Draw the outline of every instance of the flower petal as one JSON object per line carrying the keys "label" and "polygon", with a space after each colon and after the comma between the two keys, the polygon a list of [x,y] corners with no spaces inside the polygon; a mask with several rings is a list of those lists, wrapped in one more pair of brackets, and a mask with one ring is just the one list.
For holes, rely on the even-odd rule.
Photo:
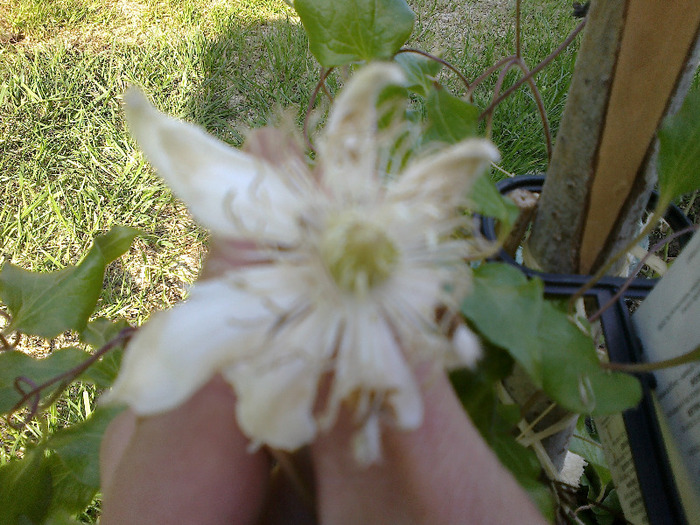
{"label": "flower petal", "polygon": [[237,408],[237,419],[242,431],[255,442],[290,451],[311,442],[315,436],[317,427],[313,411],[317,396],[319,379],[332,352],[337,337],[340,318],[331,310],[313,311],[309,315],[299,314],[301,319],[292,319],[279,327],[274,335],[266,343],[259,358],[237,363],[224,370],[224,375],[234,387],[238,399]]}
{"label": "flower petal", "polygon": [[378,115],[375,105],[377,97],[382,89],[391,84],[400,84],[404,82],[403,74],[397,65],[388,63],[371,63],[358,71],[348,82],[335,101],[325,131],[325,140],[319,145],[321,169],[323,182],[337,198],[357,200],[376,192],[380,183],[376,174],[377,151],[376,132]]}
{"label": "flower petal", "polygon": [[482,354],[481,347],[478,337],[464,325],[460,323],[457,327],[452,337],[455,361],[452,365],[448,364],[449,368],[466,367],[472,369],[475,367]]}
{"label": "flower petal", "polygon": [[112,388],[104,398],[106,402],[126,402],[137,414],[150,414],[169,410],[187,399],[213,376],[223,364],[259,344],[266,330],[274,319],[262,302],[253,300],[249,294],[237,290],[221,280],[212,279],[196,285],[187,301],[167,311],[155,313],[149,321],[140,328],[128,345],[119,375]]}
{"label": "flower petal", "polygon": [[[336,357],[335,376],[328,405],[329,412],[327,425],[333,420],[341,402],[355,394],[377,396],[384,399],[384,408],[391,408],[393,422],[399,427],[405,429],[417,428],[421,424],[423,416],[423,406],[420,392],[409,366],[387,322],[374,305],[356,305],[355,311],[346,316],[347,326]],[[370,414],[357,414],[362,418]]]}
{"label": "flower petal", "polygon": [[274,240],[294,240],[296,229],[294,222],[289,220],[290,214],[300,209],[302,204],[293,190],[282,178],[281,174],[264,161],[231,147],[209,135],[197,126],[177,120],[157,111],[137,88],[130,88],[124,95],[126,115],[130,130],[148,159],[175,194],[184,201],[197,221],[217,235],[237,239]]}
{"label": "flower petal", "polygon": [[428,220],[432,217],[438,220],[442,220],[453,215],[456,207],[463,203],[474,180],[483,173],[490,163],[498,160],[499,156],[497,149],[490,141],[483,139],[468,139],[414,163],[397,179],[389,187],[387,198],[395,202],[422,203],[415,209],[423,212],[422,220]]}
{"label": "flower petal", "polygon": [[316,433],[316,425],[312,412],[317,386],[317,378],[304,360],[300,357],[265,368],[258,367],[245,363],[224,371],[225,376],[235,388],[237,399],[237,420],[242,431],[256,443],[261,443],[280,449],[292,451],[312,441]]}

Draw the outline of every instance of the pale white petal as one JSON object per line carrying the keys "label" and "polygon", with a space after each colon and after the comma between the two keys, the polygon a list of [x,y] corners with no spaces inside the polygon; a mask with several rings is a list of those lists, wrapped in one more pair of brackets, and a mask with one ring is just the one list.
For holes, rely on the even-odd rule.
{"label": "pale white petal", "polygon": [[482,354],[481,347],[478,337],[464,325],[459,324],[452,336],[452,342],[454,351],[455,363],[447,363],[450,368],[462,367],[474,368]]}
{"label": "pale white petal", "polygon": [[463,203],[472,184],[490,164],[499,158],[498,151],[490,141],[483,139],[468,139],[414,163],[397,179],[389,186],[387,198],[396,203],[415,203],[416,211],[422,215],[419,219],[414,216],[414,220],[425,220],[429,222],[431,217],[440,220],[453,216],[456,207]]}
{"label": "pale white petal", "polygon": [[165,411],[179,405],[209,380],[221,366],[259,344],[273,320],[265,305],[248,294],[237,290],[221,280],[209,280],[196,285],[187,301],[167,311],[155,313],[148,322],[140,328],[128,345],[119,375],[112,389],[105,397],[105,401],[127,403],[137,414],[149,414]]}
{"label": "pale white petal", "polygon": [[238,398],[237,419],[242,430],[255,442],[286,450],[293,450],[311,442],[316,434],[317,426],[313,412],[320,376],[324,372],[338,336],[340,318],[333,311],[318,309],[293,315],[273,331],[258,355],[225,368],[223,374],[233,385]]}
{"label": "pale white petal", "polygon": [[392,420],[400,428],[409,429],[418,427],[422,421],[423,409],[420,391],[398,343],[386,321],[373,304],[357,305],[356,310],[347,316],[344,336],[340,344],[336,361],[334,382],[329,403],[330,418],[339,407],[340,402],[356,393],[360,395],[374,393],[384,400],[385,407],[392,409]]}
{"label": "pale white petal", "polygon": [[372,63],[361,69],[351,78],[335,101],[325,131],[325,138],[319,146],[322,182],[339,199],[351,199],[357,201],[369,196],[375,196],[380,183],[376,173],[377,151],[377,113],[375,105],[378,95],[382,89],[391,84],[401,84],[405,79],[398,65],[387,63]]}
{"label": "pale white petal", "polygon": [[268,367],[257,366],[243,363],[235,367],[225,370],[224,374],[234,387],[237,397],[237,420],[242,431],[256,443],[262,443],[280,449],[292,451],[312,441],[316,433],[316,425],[312,412],[317,388],[318,372],[309,367],[309,363],[300,357],[285,360],[282,356],[280,362]]}
{"label": "pale white petal", "polygon": [[292,242],[297,234],[295,222],[290,219],[303,205],[293,190],[282,180],[283,175],[263,161],[229,146],[209,135],[197,126],[172,118],[156,110],[138,89],[130,88],[124,95],[126,117],[132,134],[150,162],[164,179],[175,195],[184,201],[197,221],[217,235],[233,239],[281,240]]}

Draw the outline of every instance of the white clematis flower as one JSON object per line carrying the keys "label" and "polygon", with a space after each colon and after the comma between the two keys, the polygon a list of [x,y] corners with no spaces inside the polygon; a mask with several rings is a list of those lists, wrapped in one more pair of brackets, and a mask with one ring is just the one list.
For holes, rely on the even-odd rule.
{"label": "white clematis flower", "polygon": [[332,426],[343,403],[353,412],[358,430],[354,440],[357,459],[367,464],[380,458],[380,425],[389,424],[402,429],[416,429],[423,420],[423,406],[415,367],[427,363],[434,369],[473,365],[480,352],[476,337],[457,321],[456,304],[470,277],[462,258],[470,255],[470,243],[451,235],[456,227],[470,226],[458,211],[472,182],[498,154],[491,142],[479,139],[466,140],[413,163],[392,181],[378,167],[376,96],[383,87],[404,81],[399,68],[389,64],[372,64],[357,72],[335,101],[313,170],[288,135],[266,127],[250,137],[247,152],[233,149],[195,127],[158,113],[138,90],[130,89],[125,96],[127,118],[131,131],[152,164],[178,197],[184,200],[195,218],[212,232],[211,275],[196,283],[186,303],[156,314],[132,338],[109,400],[127,403],[136,413],[144,415],[166,411],[182,403],[219,372],[236,390],[238,426],[257,444],[291,451],[312,441],[319,431]]}

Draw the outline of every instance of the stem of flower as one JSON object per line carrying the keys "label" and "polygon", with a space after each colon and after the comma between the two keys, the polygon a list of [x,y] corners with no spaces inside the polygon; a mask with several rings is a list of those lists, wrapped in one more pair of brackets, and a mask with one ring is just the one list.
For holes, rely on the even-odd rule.
{"label": "stem of flower", "polygon": [[637,265],[631,273],[629,277],[615,295],[596,312],[589,317],[588,316],[588,321],[592,323],[596,320],[621,297],[631,284],[640,270],[648,259],[653,254],[674,239],[681,236],[697,230],[697,226],[690,226],[678,231],[663,239],[650,248],[647,253]]}
{"label": "stem of flower", "polygon": [[680,356],[665,360],[652,363],[601,363],[601,366],[606,369],[630,373],[642,373],[669,368],[689,363],[700,360],[700,344],[696,348]]}
{"label": "stem of flower", "polygon": [[556,49],[546,58],[526,75],[518,81],[501,95],[493,101],[489,107],[481,114],[479,118],[483,119],[490,113],[506,98],[531,78],[538,73],[559,55],[574,39],[583,28],[585,25],[585,18]]}
{"label": "stem of flower", "polygon": [[663,217],[663,212],[669,203],[660,200],[653,214],[641,232],[626,244],[624,248],[620,250],[612,257],[589,279],[587,283],[578,290],[569,300],[569,312],[573,311],[576,302],[602,278],[622,256],[626,254],[652,231],[654,227]]}

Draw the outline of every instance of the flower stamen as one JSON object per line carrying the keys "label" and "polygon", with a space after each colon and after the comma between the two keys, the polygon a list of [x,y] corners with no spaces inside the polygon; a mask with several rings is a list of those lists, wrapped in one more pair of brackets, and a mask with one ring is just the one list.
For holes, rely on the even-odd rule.
{"label": "flower stamen", "polygon": [[370,289],[377,286],[388,278],[396,266],[399,253],[395,245],[385,231],[377,225],[355,217],[341,216],[330,220],[320,242],[321,257],[333,279],[340,288],[362,296]]}

